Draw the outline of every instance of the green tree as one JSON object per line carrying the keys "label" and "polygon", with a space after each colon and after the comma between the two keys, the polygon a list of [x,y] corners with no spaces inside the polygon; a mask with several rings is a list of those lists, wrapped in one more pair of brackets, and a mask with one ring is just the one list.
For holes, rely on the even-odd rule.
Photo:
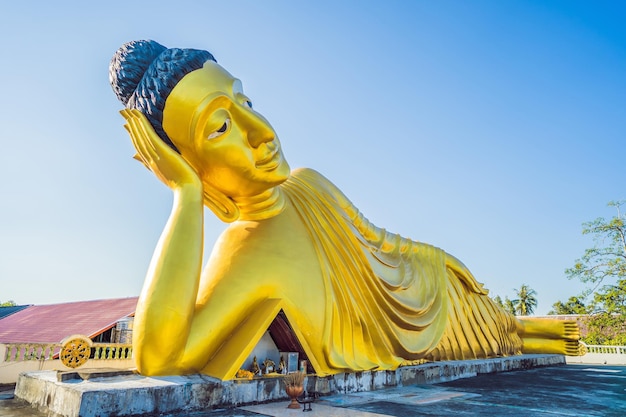
{"label": "green tree", "polygon": [[497,295],[491,299],[500,307],[506,311],[512,314],[515,314],[515,308],[513,303],[507,296],[503,302],[502,298],[498,295]]}
{"label": "green tree", "polygon": [[587,314],[588,310],[587,306],[584,303],[580,296],[571,296],[565,303],[558,301],[553,304],[552,310],[548,312],[549,315],[570,314],[577,314],[582,315]]}
{"label": "green tree", "polygon": [[515,315],[516,314],[515,307],[515,303],[507,297],[505,295],[504,305],[504,309],[511,314]]}
{"label": "green tree", "polygon": [[626,218],[620,209],[626,201],[612,201],[607,204],[611,207],[616,207],[617,215],[608,220],[602,217],[590,222],[583,223],[582,235],[593,235],[594,247],[585,250],[583,256],[575,261],[574,267],[566,269],[566,274],[569,279],[578,279],[584,283],[594,283],[596,288],[607,279],[613,278],[618,279],[626,277]]}
{"label": "green tree", "polygon": [[587,334],[584,341],[590,344],[622,345],[626,345],[626,278],[619,280],[616,285],[606,285],[594,294],[592,304],[593,312],[586,322],[587,328]]}
{"label": "green tree", "polygon": [[588,283],[594,286],[587,292],[593,295],[588,307],[590,316],[586,323],[588,330],[584,341],[591,344],[626,344],[626,216],[621,212],[621,207],[626,201],[612,201],[607,206],[616,208],[616,215],[610,219],[600,218],[583,224],[583,234],[589,234],[593,236],[594,246],[586,250],[581,258],[576,260],[574,266],[565,271],[569,279],[578,279],[584,283]]}
{"label": "green tree", "polygon": [[513,305],[515,313],[522,316],[531,315],[534,311],[538,303],[536,296],[537,295],[536,291],[532,289],[527,285],[523,284],[520,289],[516,290],[517,299],[512,300]]}
{"label": "green tree", "polygon": [[4,302],[0,302],[0,307],[16,306],[16,303],[12,300],[11,300]]}

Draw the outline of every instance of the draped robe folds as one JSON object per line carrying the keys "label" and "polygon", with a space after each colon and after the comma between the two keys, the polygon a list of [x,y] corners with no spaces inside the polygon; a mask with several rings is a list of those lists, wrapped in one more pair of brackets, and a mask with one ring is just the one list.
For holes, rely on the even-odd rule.
{"label": "draped robe folds", "polygon": [[325,310],[323,339],[324,357],[318,360],[337,370],[393,369],[404,363],[419,360],[455,360],[481,358],[520,354],[522,343],[517,333],[517,319],[494,304],[467,268],[458,260],[439,248],[407,239],[378,228],[365,219],[351,203],[321,175],[311,170],[298,170],[281,186],[304,223],[314,244],[322,271],[325,291]]}

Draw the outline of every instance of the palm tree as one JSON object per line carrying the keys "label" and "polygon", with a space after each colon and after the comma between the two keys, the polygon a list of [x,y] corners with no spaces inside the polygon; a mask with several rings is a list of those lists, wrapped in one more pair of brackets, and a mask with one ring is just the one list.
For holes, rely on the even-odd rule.
{"label": "palm tree", "polygon": [[527,285],[523,284],[519,290],[514,290],[516,291],[517,299],[512,300],[515,309],[515,313],[522,316],[531,315],[536,307],[538,303],[536,296],[537,295],[536,291],[532,289]]}

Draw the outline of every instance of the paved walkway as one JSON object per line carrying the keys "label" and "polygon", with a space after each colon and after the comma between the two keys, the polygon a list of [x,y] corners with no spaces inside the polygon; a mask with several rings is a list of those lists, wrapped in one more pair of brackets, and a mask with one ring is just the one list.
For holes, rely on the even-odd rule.
{"label": "paved walkway", "polygon": [[[286,409],[288,401],[242,407],[228,410],[215,410],[178,417],[248,417],[252,416],[295,417],[344,417],[467,416],[512,416],[516,417],[537,416],[584,416],[626,416],[626,366],[578,365],[569,365],[496,374],[480,375],[476,377],[434,385],[411,386],[371,392],[324,397],[312,405],[313,411],[305,414],[300,410]],[[45,417],[45,415],[14,400],[6,398],[11,394],[0,393],[0,417]]]}

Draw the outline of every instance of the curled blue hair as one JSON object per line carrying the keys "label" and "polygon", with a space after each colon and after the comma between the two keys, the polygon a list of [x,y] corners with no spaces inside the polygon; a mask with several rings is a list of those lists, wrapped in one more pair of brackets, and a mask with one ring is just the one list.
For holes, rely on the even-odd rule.
{"label": "curled blue hair", "polygon": [[112,58],[109,69],[109,81],[117,97],[127,108],[140,110],[147,118],[161,139],[177,152],[178,150],[162,128],[163,112],[167,98],[172,90],[183,77],[194,70],[201,68],[206,61],[216,61],[212,54],[207,51],[192,49],[167,48],[157,42],[150,40],[140,40],[126,43],[119,48]]}

